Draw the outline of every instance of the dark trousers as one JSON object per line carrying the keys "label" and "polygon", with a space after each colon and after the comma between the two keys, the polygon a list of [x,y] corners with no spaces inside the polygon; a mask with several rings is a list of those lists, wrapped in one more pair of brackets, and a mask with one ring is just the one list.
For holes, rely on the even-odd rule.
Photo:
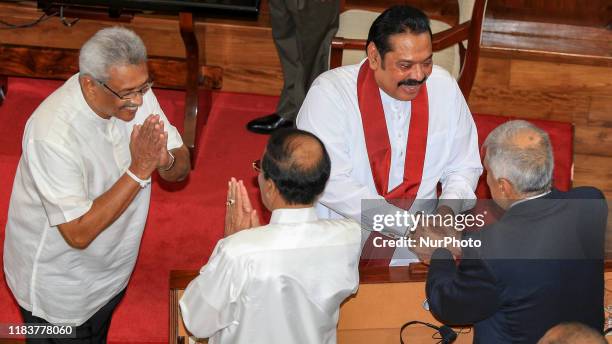
{"label": "dark trousers", "polygon": [[269,0],[272,33],[283,71],[284,84],[276,111],[278,115],[286,119],[295,120],[309,87],[316,77],[329,68],[329,54],[331,41],[338,29],[339,13],[339,0]]}
{"label": "dark trousers", "polygon": [[[107,336],[110,325],[113,312],[124,296],[126,290],[124,290],[114,297],[83,324],[75,328],[76,338],[27,338],[25,343],[32,344],[105,344],[107,341]],[[32,315],[32,313],[20,307],[20,311],[24,320],[24,323],[49,324],[46,320]]]}

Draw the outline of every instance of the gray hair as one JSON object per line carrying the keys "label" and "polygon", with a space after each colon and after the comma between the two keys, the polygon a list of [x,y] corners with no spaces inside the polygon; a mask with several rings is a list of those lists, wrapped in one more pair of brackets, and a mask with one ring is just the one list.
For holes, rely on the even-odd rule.
{"label": "gray hair", "polygon": [[98,80],[104,82],[108,81],[109,76],[108,74],[109,70],[112,66],[131,65],[140,64],[147,61],[147,56],[146,49],[143,42],[140,37],[130,30],[122,27],[111,27],[100,30],[85,43],[80,50],[79,63],[80,75],[89,75]]}
{"label": "gray hair", "polygon": [[[504,178],[511,182],[516,191],[525,194],[546,192],[551,188],[554,163],[552,148],[548,134],[536,126],[526,121],[520,120],[513,120],[500,125],[489,134],[483,145],[486,149],[486,161],[495,178]],[[533,144],[522,146],[517,145],[515,139],[518,134],[525,131],[530,131],[537,135],[539,139]]]}
{"label": "gray hair", "polygon": [[559,324],[548,330],[545,334],[536,344],[578,344],[576,343],[585,344],[606,344],[608,343],[603,335],[598,331],[582,323],[576,322],[568,322]]}

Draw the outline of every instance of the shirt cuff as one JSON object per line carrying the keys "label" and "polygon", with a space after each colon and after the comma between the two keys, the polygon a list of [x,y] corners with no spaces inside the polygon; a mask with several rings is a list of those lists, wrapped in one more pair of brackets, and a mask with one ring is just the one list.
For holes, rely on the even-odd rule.
{"label": "shirt cuff", "polygon": [[90,210],[94,202],[90,200],[80,205],[73,206],[68,209],[58,209],[58,212],[53,212],[48,214],[49,225],[53,227],[62,224],[69,222],[82,216]]}

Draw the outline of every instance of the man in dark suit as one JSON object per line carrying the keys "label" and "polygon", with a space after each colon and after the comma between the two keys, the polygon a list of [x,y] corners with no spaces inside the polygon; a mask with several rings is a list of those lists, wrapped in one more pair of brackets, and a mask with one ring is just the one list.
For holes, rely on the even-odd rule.
{"label": "man in dark suit", "polygon": [[601,191],[588,187],[576,188],[566,193],[551,189],[553,164],[552,150],[548,136],[544,131],[525,121],[510,121],[495,129],[485,141],[487,180],[493,199],[505,212],[498,222],[465,236],[481,240],[481,248],[463,248],[461,263],[457,266],[450,251],[438,248],[432,255],[426,289],[430,309],[439,320],[448,324],[474,324],[474,343],[536,343],[548,329],[561,322],[578,321],[601,331],[603,324],[603,265],[604,239],[607,217],[607,206]]}

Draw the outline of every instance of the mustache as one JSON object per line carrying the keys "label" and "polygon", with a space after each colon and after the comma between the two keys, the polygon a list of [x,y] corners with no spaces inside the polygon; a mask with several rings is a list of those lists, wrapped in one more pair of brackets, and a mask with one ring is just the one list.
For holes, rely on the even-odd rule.
{"label": "mustache", "polygon": [[406,79],[399,82],[398,83],[398,87],[401,86],[415,86],[423,84],[427,79],[427,76],[424,76],[423,79],[419,80],[413,79]]}

